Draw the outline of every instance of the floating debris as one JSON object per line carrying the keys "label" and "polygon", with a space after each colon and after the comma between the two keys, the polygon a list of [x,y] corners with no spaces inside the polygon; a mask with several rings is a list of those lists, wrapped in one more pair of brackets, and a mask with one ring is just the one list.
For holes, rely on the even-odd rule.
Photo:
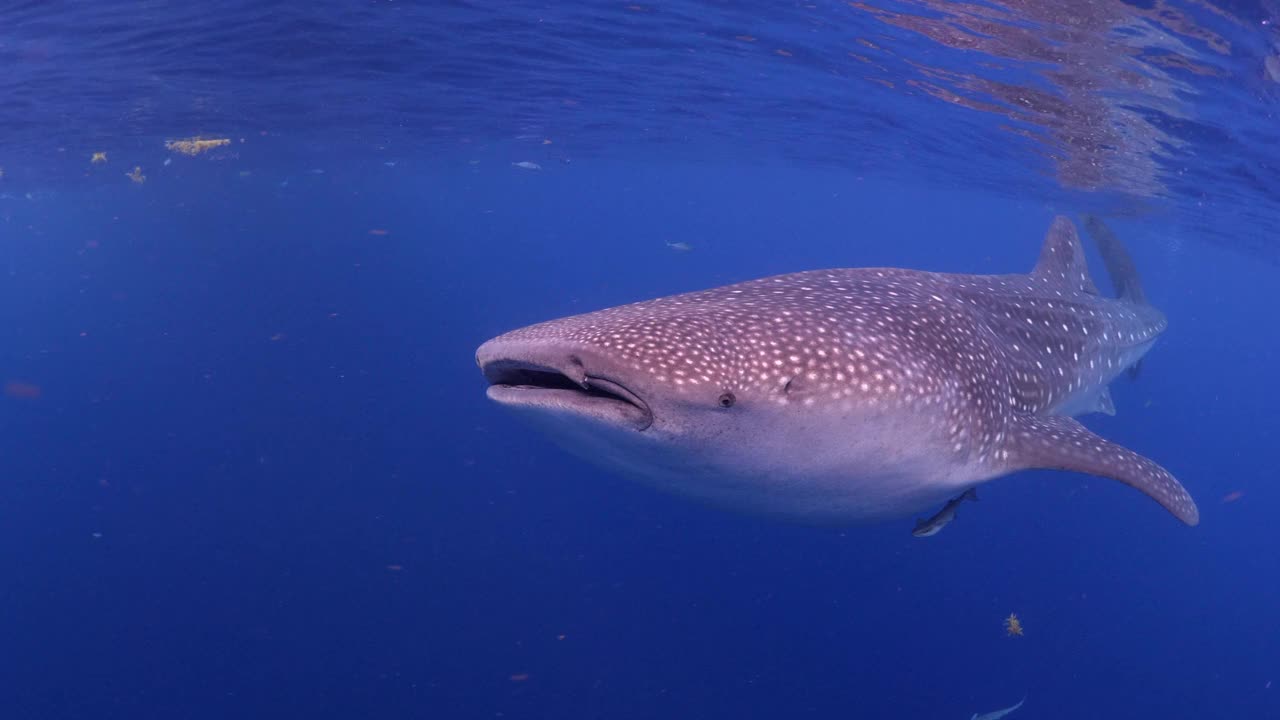
{"label": "floating debris", "polygon": [[42,394],[42,388],[38,385],[20,381],[9,381],[4,386],[4,394],[10,397],[20,399],[31,400],[40,398]]}
{"label": "floating debris", "polygon": [[198,155],[218,147],[229,145],[231,141],[227,138],[207,138],[194,137],[185,139],[166,141],[165,146],[168,150],[192,156]]}
{"label": "floating debris", "polygon": [[1235,490],[1224,495],[1222,499],[1222,504],[1231,503],[1240,500],[1246,494],[1241,490]]}
{"label": "floating debris", "polygon": [[389,231],[385,229],[376,228],[368,230],[368,234],[374,236],[385,236],[389,234]]}
{"label": "floating debris", "polygon": [[137,184],[143,184],[146,180],[146,176],[143,174],[140,166],[135,166],[132,172],[126,173],[125,174],[130,180]]}
{"label": "floating debris", "polygon": [[163,163],[163,166],[167,167],[168,166],[172,163],[172,158],[170,157],[165,159]]}
{"label": "floating debris", "polygon": [[1002,709],[982,714],[974,713],[972,720],[999,720],[1009,714],[1019,709],[1025,703],[1026,697],[1025,697],[1015,705]]}
{"label": "floating debris", "polygon": [[527,170],[536,171],[542,170],[542,166],[537,163],[528,161],[523,161],[519,162],[514,162],[511,164],[515,167]]}
{"label": "floating debris", "polygon": [[107,162],[108,159],[106,151],[102,152],[93,152],[91,158],[91,164],[102,164]]}
{"label": "floating debris", "polygon": [[693,246],[687,242],[679,241],[675,242],[665,241],[666,246],[674,251],[681,252],[688,252],[693,250]]}
{"label": "floating debris", "polygon": [[1007,635],[1012,636],[1023,636],[1024,632],[1022,625],[1016,614],[1011,613],[1004,621],[1004,625]]}

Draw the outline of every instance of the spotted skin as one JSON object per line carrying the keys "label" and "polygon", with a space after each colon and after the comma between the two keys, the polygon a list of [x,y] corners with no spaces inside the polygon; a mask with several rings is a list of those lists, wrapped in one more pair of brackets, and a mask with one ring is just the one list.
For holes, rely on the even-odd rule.
{"label": "spotted skin", "polygon": [[[1101,297],[1091,280],[1073,223],[1055,218],[1034,271],[1026,275],[976,276],[893,269],[836,269],[794,273],[632,304],[528,326],[488,341],[476,353],[490,384],[489,396],[536,421],[573,452],[659,485],[721,505],[817,521],[858,521],[918,512],[979,483],[1025,468],[1056,468],[1110,477],[1143,491],[1188,525],[1199,521],[1194,502],[1173,476],[1150,460],[1092,434],[1069,416],[1111,407],[1105,384],[1139,360],[1166,326],[1164,315],[1145,303]],[[566,387],[541,387],[512,368],[564,378]],[[603,388],[624,393],[629,402],[597,392]],[[1116,283],[1138,288],[1136,275]]]}

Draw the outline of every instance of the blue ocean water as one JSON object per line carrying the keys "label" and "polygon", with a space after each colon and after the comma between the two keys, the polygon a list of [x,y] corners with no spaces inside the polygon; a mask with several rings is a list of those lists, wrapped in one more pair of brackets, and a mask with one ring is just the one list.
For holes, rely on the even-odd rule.
{"label": "blue ocean water", "polygon": [[[963,718],[1028,700],[1012,719],[1280,717],[1280,552],[1272,541],[1275,378],[1280,66],[1279,8],[1227,0],[900,2],[462,2],[166,3],[0,3],[0,384],[0,718]],[[1099,212],[1131,248],[1150,296],[1171,322],[1136,380],[1115,383],[1116,417],[1087,416],[1089,427],[1170,467],[1201,504],[1201,526],[1185,528],[1131,489],[1085,476],[1032,471],[996,481],[938,537],[911,538],[911,521],[819,529],[714,510],[628,482],[564,454],[486,399],[472,353],[483,340],[528,322],[803,268],[872,266],[987,273],[1029,270],[1053,215]],[[165,144],[193,137],[229,141],[193,156]],[[1026,633],[1010,638],[1001,623],[1014,612]]]}

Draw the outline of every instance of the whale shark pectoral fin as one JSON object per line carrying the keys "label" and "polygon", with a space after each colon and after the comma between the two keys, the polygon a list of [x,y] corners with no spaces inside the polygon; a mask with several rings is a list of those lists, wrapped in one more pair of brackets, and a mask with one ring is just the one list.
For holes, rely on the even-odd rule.
{"label": "whale shark pectoral fin", "polygon": [[1007,461],[1012,469],[1059,469],[1115,479],[1146,494],[1183,522],[1193,526],[1199,523],[1199,514],[1196,504],[1184,487],[1165,469],[1149,459],[1124,447],[1101,438],[1070,417],[1024,415],[1017,418],[1008,438]]}
{"label": "whale shark pectoral fin", "polygon": [[1089,413],[1099,413],[1111,416],[1117,414],[1114,402],[1107,386],[1103,386],[1092,392],[1083,394],[1072,398],[1068,401],[1052,409],[1052,414],[1064,416],[1076,416]]}

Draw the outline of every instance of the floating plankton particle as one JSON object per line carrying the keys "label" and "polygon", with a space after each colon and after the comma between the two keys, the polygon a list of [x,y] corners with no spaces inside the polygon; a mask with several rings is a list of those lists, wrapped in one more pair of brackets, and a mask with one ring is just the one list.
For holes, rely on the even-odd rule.
{"label": "floating plankton particle", "polygon": [[35,384],[18,381],[9,381],[4,386],[4,394],[10,397],[14,398],[30,400],[37,399],[42,395],[42,390],[40,386]]}
{"label": "floating plankton particle", "polygon": [[1021,636],[1024,634],[1022,625],[1017,615],[1012,613],[1004,620],[1004,624],[1006,632],[1009,636]]}

